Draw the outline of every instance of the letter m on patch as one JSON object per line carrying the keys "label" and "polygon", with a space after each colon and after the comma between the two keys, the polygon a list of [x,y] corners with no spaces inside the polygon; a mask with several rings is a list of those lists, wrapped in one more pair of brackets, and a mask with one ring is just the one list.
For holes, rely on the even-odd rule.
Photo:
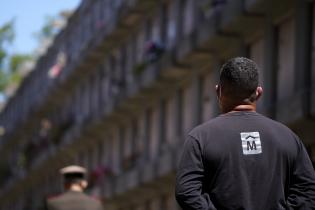
{"label": "letter m on patch", "polygon": [[243,154],[245,155],[249,155],[258,154],[262,153],[262,149],[260,136],[259,132],[242,132],[240,133],[241,137],[242,146]]}

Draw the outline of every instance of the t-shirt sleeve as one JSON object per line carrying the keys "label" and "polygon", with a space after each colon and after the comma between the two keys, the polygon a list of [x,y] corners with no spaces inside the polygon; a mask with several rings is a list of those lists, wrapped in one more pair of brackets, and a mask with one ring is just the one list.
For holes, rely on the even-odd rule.
{"label": "t-shirt sleeve", "polygon": [[176,180],[175,193],[176,199],[179,205],[185,210],[216,210],[215,206],[212,203],[208,194],[202,192],[202,188],[203,180],[205,176],[205,172],[202,157],[202,151],[200,143],[198,140],[191,136],[188,136],[185,142],[183,152],[181,158],[176,175]]}
{"label": "t-shirt sleeve", "polygon": [[293,169],[291,176],[290,181],[289,193],[287,201],[289,206],[293,209],[313,209],[315,206],[315,172],[310,159],[306,150],[304,146],[298,138],[298,152],[297,157],[294,164]]}

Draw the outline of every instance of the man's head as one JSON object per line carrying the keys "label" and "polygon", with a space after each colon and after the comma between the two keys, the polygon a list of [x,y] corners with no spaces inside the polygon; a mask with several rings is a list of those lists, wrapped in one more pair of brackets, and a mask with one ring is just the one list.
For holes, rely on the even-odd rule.
{"label": "man's head", "polygon": [[80,166],[72,165],[60,169],[60,173],[62,174],[64,181],[64,186],[66,190],[71,190],[82,191],[87,187],[86,174],[87,173],[86,169]]}
{"label": "man's head", "polygon": [[216,87],[221,109],[225,112],[230,110],[239,105],[255,105],[256,100],[261,96],[262,92],[262,88],[258,85],[259,81],[259,77],[258,68],[257,64],[253,61],[247,58],[241,57],[237,57],[229,60],[222,66],[220,73],[220,82]]}

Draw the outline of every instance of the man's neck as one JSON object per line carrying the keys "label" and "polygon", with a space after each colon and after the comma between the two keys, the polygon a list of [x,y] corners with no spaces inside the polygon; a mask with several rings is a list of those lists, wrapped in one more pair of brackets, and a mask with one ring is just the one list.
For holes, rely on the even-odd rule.
{"label": "man's neck", "polygon": [[219,98],[219,102],[221,110],[223,113],[236,112],[240,112],[244,111],[251,112],[255,112],[256,110],[256,101],[245,100],[239,101],[231,100],[230,98],[224,97],[223,96]]}
{"label": "man's neck", "polygon": [[83,190],[81,186],[79,185],[72,185],[67,189],[70,191],[79,192],[83,192]]}
{"label": "man's neck", "polygon": [[255,112],[256,110],[256,105],[254,104],[241,104],[243,105],[239,105],[228,107],[224,107],[222,111],[224,112],[222,113],[238,112],[246,111],[249,112]]}

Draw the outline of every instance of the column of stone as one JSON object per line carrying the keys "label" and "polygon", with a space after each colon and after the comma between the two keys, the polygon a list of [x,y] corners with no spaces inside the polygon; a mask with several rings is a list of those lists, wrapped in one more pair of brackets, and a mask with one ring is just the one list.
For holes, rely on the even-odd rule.
{"label": "column of stone", "polygon": [[161,44],[165,46],[166,48],[167,44],[167,30],[169,18],[168,11],[170,6],[168,5],[171,3],[167,2],[162,2],[159,7],[159,13],[160,29],[160,33],[159,35]]}
{"label": "column of stone", "polygon": [[113,139],[112,141],[113,143],[111,155],[112,157],[112,168],[114,172],[114,174],[119,174],[121,170],[120,165],[120,148],[119,133],[119,129],[117,128],[118,129],[114,129],[113,134]]}
{"label": "column of stone", "polygon": [[159,117],[158,106],[154,105],[156,106],[152,107],[152,116],[151,121],[150,123],[151,127],[149,130],[149,153],[150,159],[154,160],[155,158],[156,160],[158,152],[159,146],[159,125],[158,127],[159,121]]}
{"label": "column of stone", "polygon": [[77,62],[78,55],[81,49],[82,43],[83,31],[82,31],[84,27],[83,28],[83,23],[79,24],[78,25],[79,20],[77,19],[81,18],[77,16],[76,19],[77,17],[76,23],[78,24],[73,24],[72,28],[69,31],[73,33],[70,35],[69,36],[70,50],[72,57],[71,55],[71,59],[72,63]]}
{"label": "column of stone", "polygon": [[182,134],[184,126],[183,120],[184,118],[183,114],[184,110],[184,90],[181,88],[179,88],[176,93],[175,100],[175,120],[174,120],[176,131],[176,136],[178,137],[182,137],[183,133]]}
{"label": "column of stone", "polygon": [[84,45],[85,28],[84,21],[82,21],[84,17],[82,16],[84,15],[81,15],[77,17],[77,21],[73,29],[73,31],[76,36],[74,38],[73,34],[71,38],[72,42],[72,51],[74,55],[74,62],[78,62],[78,58]]}
{"label": "column of stone", "polygon": [[298,91],[301,95],[303,114],[305,116],[309,116],[311,107],[311,77],[311,70],[312,32],[312,6],[310,2],[306,0],[296,1],[295,29],[295,64],[294,68],[295,72],[294,77],[295,78],[294,89]]}
{"label": "column of stone", "polygon": [[100,66],[101,65],[98,65],[96,70],[93,76],[93,92],[92,90],[93,98],[93,112],[94,118],[96,115],[96,117],[100,115],[99,109],[100,103],[100,86],[101,76],[99,72]]}
{"label": "column of stone", "polygon": [[80,122],[81,114],[81,97],[80,86],[77,86],[74,91],[74,105],[73,103],[74,107],[73,106],[74,114],[74,118],[76,123],[79,123]]}
{"label": "column of stone", "polygon": [[160,99],[158,106],[158,143],[158,153],[163,152],[163,151],[167,145],[166,144],[166,126],[167,128],[166,119],[166,100],[164,99]]}
{"label": "column of stone", "polygon": [[143,142],[144,140],[143,150],[143,154],[144,160],[147,160],[149,158],[150,148],[150,137],[152,130],[152,111],[149,107],[145,112],[144,117],[144,122],[143,120],[144,126],[144,137]]}
{"label": "column of stone", "polygon": [[297,118],[301,115],[302,110],[300,106],[295,106],[295,102],[300,104],[300,100],[296,100],[295,89],[294,90],[295,78],[295,74],[294,70],[295,62],[295,48],[296,46],[294,30],[295,32],[295,21],[293,17],[289,17],[278,25],[278,43],[277,41],[278,48],[278,52],[277,57],[278,61],[277,76],[277,90],[276,88],[278,98],[277,103],[277,113],[276,118],[283,122],[288,122]]}
{"label": "column of stone", "polygon": [[119,160],[119,167],[122,169],[119,171],[124,172],[125,168],[124,169],[125,160],[126,156],[125,158],[126,140],[126,130],[125,126],[120,126],[118,130],[119,134],[118,133],[119,137],[118,136],[119,140],[119,148],[118,152]]}
{"label": "column of stone", "polygon": [[109,75],[109,65],[108,58],[106,58],[103,65],[103,73],[102,88],[102,101],[101,110],[107,111],[106,110],[110,105],[109,91],[110,91],[109,83],[110,79]]}
{"label": "column of stone", "polygon": [[85,29],[84,32],[84,36],[83,40],[84,50],[85,50],[88,45],[88,43],[91,37],[92,33],[91,28],[92,22],[91,13],[89,13],[89,7],[86,7],[85,9],[84,18],[81,20],[84,25]]}
{"label": "column of stone", "polygon": [[99,2],[101,1],[97,0],[95,1],[94,1],[89,10],[89,12],[91,15],[91,22],[90,24],[92,37],[97,37],[95,36],[98,32],[97,29],[98,29],[97,25],[98,27],[99,15]]}
{"label": "column of stone", "polygon": [[204,80],[202,76],[197,73],[193,75],[192,88],[192,98],[191,102],[192,108],[192,125],[193,127],[196,126],[202,122],[203,110],[204,107],[202,106],[203,86]]}
{"label": "column of stone", "polygon": [[134,65],[132,70],[135,76],[138,76],[139,74],[136,69],[135,67],[143,62],[143,56],[145,47],[146,39],[145,24],[143,23],[142,22],[140,28],[139,26],[139,31],[136,32],[135,37],[135,50],[134,61],[135,59]]}
{"label": "column of stone", "polygon": [[160,36],[161,34],[161,19],[160,15],[161,15],[159,11],[157,11],[155,15],[151,20],[152,22],[151,21],[152,26],[150,30],[151,30],[151,36],[147,39],[150,39],[146,41],[153,41],[160,42],[161,38]]}
{"label": "column of stone", "polygon": [[140,139],[139,130],[139,117],[132,119],[130,127],[130,155],[131,153],[133,163],[131,164],[134,166],[136,166],[137,162],[137,159],[139,155],[140,149],[139,143]]}
{"label": "column of stone", "polygon": [[105,79],[104,65],[105,64],[101,63],[98,68],[97,76],[98,78],[98,83],[96,89],[97,87],[97,93],[96,97],[98,98],[97,113],[100,115],[102,115],[103,112],[104,100],[103,84]]}
{"label": "column of stone", "polygon": [[167,38],[168,48],[171,49],[176,45],[178,38],[178,36],[181,32],[179,21],[182,20],[182,16],[180,14],[180,9],[179,5],[180,5],[182,1],[180,0],[176,0],[171,2],[169,7],[168,14],[169,19],[167,31]]}
{"label": "column of stone", "polygon": [[176,133],[176,128],[175,124],[176,116],[176,111],[177,111],[175,107],[176,98],[176,94],[173,94],[172,96],[166,99],[165,118],[165,142],[169,145],[174,146],[174,142],[175,143],[177,138]]}
{"label": "column of stone", "polygon": [[[312,29],[311,29],[312,34],[311,49],[312,49],[310,53],[311,53],[311,76],[310,74],[311,82],[311,94],[310,98],[311,110],[311,114],[314,118],[315,116],[315,4],[313,4],[312,7]],[[314,155],[315,153],[315,147],[314,149]]]}
{"label": "column of stone", "polygon": [[85,120],[89,117],[91,104],[90,99],[90,84],[85,80],[83,84],[84,84],[84,118]]}
{"label": "column of stone", "polygon": [[266,110],[266,115],[270,117],[275,117],[276,113],[277,89],[276,91],[277,85],[277,56],[278,52],[277,39],[277,31],[273,23],[271,10],[272,6],[271,4],[267,9],[266,16],[265,28],[264,63],[264,78],[265,82],[264,91],[264,106]]}
{"label": "column of stone", "polygon": [[188,83],[184,88],[183,99],[183,135],[185,135],[193,128],[194,124],[194,113],[195,115],[193,108],[194,99],[193,98],[194,96],[192,83]]}
{"label": "column of stone", "polygon": [[76,113],[79,124],[80,123],[81,123],[84,117],[84,87],[82,83],[81,83],[77,85],[77,89],[76,90],[77,94],[76,98],[77,96],[77,115]]}
{"label": "column of stone", "polygon": [[182,31],[184,35],[188,35],[192,33],[195,27],[196,21],[196,6],[197,2],[193,0],[184,0],[183,3],[182,11],[183,15],[182,24],[183,28]]}
{"label": "column of stone", "polygon": [[143,158],[144,160],[146,145],[146,112],[144,111],[139,114],[137,126],[138,126],[138,136],[136,144],[137,145],[136,150],[138,154],[137,162],[137,166],[141,166],[141,162]]}
{"label": "column of stone", "polygon": [[133,66],[135,65],[136,49],[136,36],[133,34],[131,34],[126,47],[126,60],[125,67],[126,75],[125,73],[127,91],[131,91],[129,92],[132,93],[132,91],[134,80]]}
{"label": "column of stone", "polygon": [[174,12],[177,12],[177,16],[171,18],[175,18],[175,25],[174,27],[176,28],[175,43],[176,44],[183,38],[184,34],[184,28],[185,21],[184,23],[185,13],[185,5],[187,2],[187,0],[181,0],[179,1],[175,1],[174,4]]}
{"label": "column of stone", "polygon": [[132,160],[133,148],[132,142],[133,140],[132,134],[133,130],[133,126],[132,121],[128,121],[127,125],[126,123],[125,138],[124,151],[123,158],[124,156],[126,170],[130,170],[132,168],[133,164]]}

